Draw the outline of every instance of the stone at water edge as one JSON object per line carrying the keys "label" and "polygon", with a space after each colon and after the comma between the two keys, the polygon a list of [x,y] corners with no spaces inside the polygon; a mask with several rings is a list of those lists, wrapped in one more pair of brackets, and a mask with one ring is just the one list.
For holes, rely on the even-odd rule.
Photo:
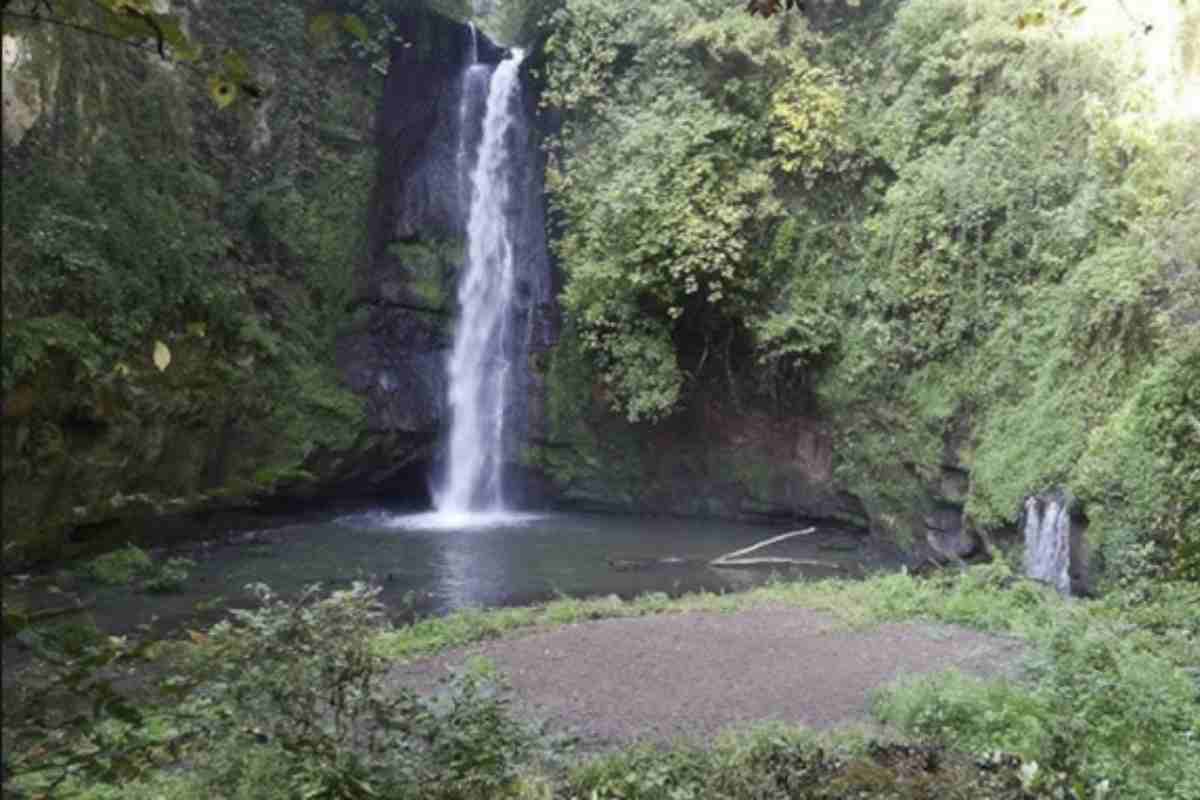
{"label": "stone at water edge", "polygon": [[976,554],[980,548],[979,536],[965,523],[961,509],[946,508],[931,513],[925,516],[926,538],[928,544],[934,551],[943,557],[951,560],[968,558]]}

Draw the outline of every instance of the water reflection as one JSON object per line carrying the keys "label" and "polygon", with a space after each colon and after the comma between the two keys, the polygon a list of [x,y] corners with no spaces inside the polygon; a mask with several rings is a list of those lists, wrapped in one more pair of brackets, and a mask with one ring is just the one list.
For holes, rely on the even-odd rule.
{"label": "water reflection", "polygon": [[428,531],[451,531],[458,532],[481,531],[494,528],[519,528],[545,520],[550,515],[494,510],[490,511],[435,511],[413,514],[391,514],[384,512],[370,512],[363,515],[343,517],[338,522],[353,527],[358,527]]}

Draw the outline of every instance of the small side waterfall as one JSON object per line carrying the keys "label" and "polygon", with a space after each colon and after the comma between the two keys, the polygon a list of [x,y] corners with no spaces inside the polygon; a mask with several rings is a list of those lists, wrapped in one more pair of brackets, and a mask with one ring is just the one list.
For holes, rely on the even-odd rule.
{"label": "small side waterfall", "polygon": [[1026,573],[1030,578],[1049,584],[1065,596],[1071,594],[1071,548],[1072,530],[1070,498],[1062,493],[1056,492],[1046,496],[1031,496],[1025,501],[1024,518],[1024,535],[1025,545],[1024,564]]}
{"label": "small side waterfall", "polygon": [[[523,53],[516,49],[512,57],[500,63],[490,75],[481,138],[470,175],[466,265],[459,281],[456,334],[448,365],[450,424],[446,466],[442,484],[434,493],[435,506],[440,513],[505,510],[506,502],[502,470],[509,454],[508,413],[517,370],[523,369],[527,336],[514,325],[514,306],[518,282],[512,214],[522,200],[513,191],[514,154],[509,142],[519,123],[520,99],[519,71]],[[465,131],[473,84],[487,75],[487,68],[471,64],[464,77],[462,116]],[[465,139],[461,161],[467,161]]]}

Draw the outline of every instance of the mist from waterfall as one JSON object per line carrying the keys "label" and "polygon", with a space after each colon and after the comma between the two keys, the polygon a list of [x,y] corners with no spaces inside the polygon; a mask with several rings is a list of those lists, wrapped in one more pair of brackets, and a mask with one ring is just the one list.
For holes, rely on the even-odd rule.
{"label": "mist from waterfall", "polygon": [[[433,492],[437,513],[500,512],[506,508],[503,470],[509,450],[508,413],[516,372],[525,356],[521,332],[514,329],[513,312],[517,283],[517,269],[513,226],[509,217],[520,198],[514,197],[513,176],[516,155],[510,144],[521,118],[519,73],[523,52],[516,50],[490,73],[480,141],[468,183],[467,257],[458,290],[458,311],[454,343],[448,364],[450,426],[442,484]],[[464,130],[471,111],[472,85],[486,74],[486,67],[470,64],[464,77],[461,116]],[[459,161],[468,161],[465,151]]]}

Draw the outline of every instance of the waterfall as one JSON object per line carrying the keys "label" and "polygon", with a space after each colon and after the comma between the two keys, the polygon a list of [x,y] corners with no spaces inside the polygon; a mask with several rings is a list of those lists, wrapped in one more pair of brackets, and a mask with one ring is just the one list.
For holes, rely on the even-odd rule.
{"label": "waterfall", "polygon": [[[515,196],[513,175],[517,165],[511,142],[521,121],[519,70],[523,52],[515,49],[513,56],[499,64],[490,75],[481,138],[470,173],[466,263],[459,281],[457,322],[453,347],[448,361],[450,427],[443,484],[434,492],[437,512],[500,511],[506,507],[502,470],[508,454],[509,437],[507,413],[518,370],[523,369],[527,339],[516,328],[514,313],[518,280],[512,218],[523,199]],[[486,76],[486,67],[470,65],[464,77],[462,128],[467,129],[472,82]],[[461,162],[466,165],[465,139],[460,139]]]}
{"label": "waterfall", "polygon": [[458,177],[459,207],[465,212],[469,212],[472,194],[473,179],[469,169],[471,149],[479,144],[472,139],[473,128],[470,124],[486,91],[491,70],[488,66],[477,63],[477,43],[472,25],[472,44],[467,67],[463,74],[459,105],[459,119],[458,148],[456,156],[456,168]]}
{"label": "waterfall", "polygon": [[1070,514],[1071,501],[1069,497],[1057,492],[1046,496],[1033,496],[1026,499],[1024,526],[1025,552],[1024,558],[1026,574],[1031,578],[1052,585],[1063,595],[1071,594],[1071,540],[1072,528]]}

